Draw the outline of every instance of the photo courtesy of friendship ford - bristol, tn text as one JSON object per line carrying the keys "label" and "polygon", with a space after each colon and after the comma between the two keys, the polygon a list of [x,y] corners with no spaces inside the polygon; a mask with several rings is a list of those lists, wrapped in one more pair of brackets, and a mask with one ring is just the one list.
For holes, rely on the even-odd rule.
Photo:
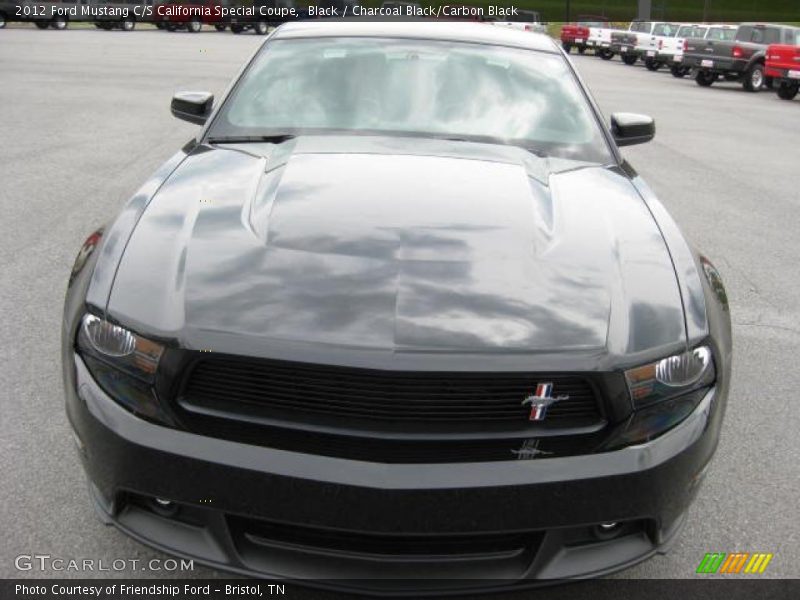
{"label": "photo courtesy of friendship ford - bristol, tn text", "polygon": [[[561,593],[636,580],[680,579],[756,586],[799,577],[797,356],[800,351],[800,169],[800,10],[734,1],[524,1],[517,5],[368,2],[77,0],[1,2],[0,93],[5,113],[2,139],[4,383],[3,416],[3,578],[17,581],[2,597],[219,597],[304,594],[465,595]],[[157,587],[136,587],[142,577],[160,580]],[[619,586],[614,597],[645,597]],[[69,587],[64,577],[100,581]],[[800,593],[786,580],[779,594]]]}

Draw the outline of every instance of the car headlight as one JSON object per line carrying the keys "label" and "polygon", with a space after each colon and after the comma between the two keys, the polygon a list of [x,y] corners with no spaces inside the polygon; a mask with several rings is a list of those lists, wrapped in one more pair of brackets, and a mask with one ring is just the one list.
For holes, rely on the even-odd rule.
{"label": "car headlight", "polygon": [[712,384],[715,380],[716,376],[712,354],[708,346],[701,346],[692,350],[664,358],[655,362],[628,370],[624,373],[635,410]]}
{"label": "car headlight", "polygon": [[77,341],[78,350],[91,373],[101,387],[115,400],[141,416],[163,422],[170,422],[169,418],[164,412],[157,398],[153,386],[158,365],[164,350],[163,345],[138,335],[125,328],[91,314],[86,314],[83,318],[78,332]]}

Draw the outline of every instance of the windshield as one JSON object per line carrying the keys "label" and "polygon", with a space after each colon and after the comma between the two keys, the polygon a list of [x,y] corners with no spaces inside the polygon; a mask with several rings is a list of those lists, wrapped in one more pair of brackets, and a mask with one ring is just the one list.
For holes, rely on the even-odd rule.
{"label": "windshield", "polygon": [[566,61],[560,55],[487,45],[419,40],[369,38],[319,38],[269,41],[243,75],[210,128],[209,138],[315,134],[362,134],[419,136],[518,145],[540,154],[604,163],[613,161],[601,128]]}

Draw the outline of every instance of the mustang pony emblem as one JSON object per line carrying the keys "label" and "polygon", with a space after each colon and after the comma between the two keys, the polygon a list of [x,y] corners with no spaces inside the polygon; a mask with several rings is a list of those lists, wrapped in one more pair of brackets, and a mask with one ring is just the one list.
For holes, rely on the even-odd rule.
{"label": "mustang pony emblem", "polygon": [[547,408],[555,402],[568,399],[569,395],[564,395],[553,397],[552,394],[553,383],[538,383],[535,394],[527,397],[522,402],[523,406],[531,404],[531,411],[529,417],[529,421],[540,421],[544,420]]}

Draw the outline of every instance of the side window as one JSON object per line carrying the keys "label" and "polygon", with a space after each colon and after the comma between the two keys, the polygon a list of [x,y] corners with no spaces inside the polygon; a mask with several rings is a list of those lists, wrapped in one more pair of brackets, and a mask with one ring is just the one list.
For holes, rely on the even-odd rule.
{"label": "side window", "polygon": [[764,43],[768,44],[781,43],[781,34],[782,30],[778,28],[768,28],[764,30]]}

